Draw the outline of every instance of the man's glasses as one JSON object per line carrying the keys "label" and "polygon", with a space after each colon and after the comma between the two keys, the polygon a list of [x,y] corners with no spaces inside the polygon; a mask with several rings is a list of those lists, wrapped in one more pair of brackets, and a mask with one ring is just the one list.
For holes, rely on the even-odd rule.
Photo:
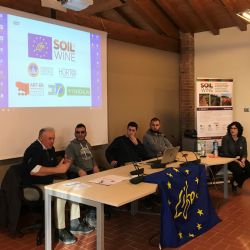
{"label": "man's glasses", "polygon": [[85,134],[87,132],[85,131],[75,131],[76,134]]}

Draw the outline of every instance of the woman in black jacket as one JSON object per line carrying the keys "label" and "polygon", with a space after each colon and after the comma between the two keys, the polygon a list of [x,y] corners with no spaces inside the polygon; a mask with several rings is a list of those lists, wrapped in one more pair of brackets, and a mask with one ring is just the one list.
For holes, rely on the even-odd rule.
{"label": "woman in black jacket", "polygon": [[250,177],[250,165],[248,160],[247,159],[247,145],[246,138],[242,135],[243,133],[243,128],[242,126],[239,122],[235,121],[228,125],[227,130],[227,134],[223,137],[222,142],[222,156],[229,157],[234,157],[237,159],[236,160],[228,164],[228,166],[229,170],[233,173],[232,190],[235,191],[237,190],[237,187],[241,188],[245,180]]}

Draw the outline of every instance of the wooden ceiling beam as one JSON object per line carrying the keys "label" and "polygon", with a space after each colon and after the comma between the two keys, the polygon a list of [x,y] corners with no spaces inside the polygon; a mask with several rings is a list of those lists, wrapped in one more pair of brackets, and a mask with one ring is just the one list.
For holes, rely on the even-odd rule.
{"label": "wooden ceiling beam", "polygon": [[193,11],[206,26],[214,35],[218,35],[219,34],[219,30],[211,21],[208,16],[208,13],[205,6],[204,2],[199,0],[187,0],[187,2],[193,10]]}
{"label": "wooden ceiling beam", "polygon": [[182,32],[187,33],[193,33],[193,30],[189,27],[185,21],[185,17],[179,15],[179,14],[174,8],[171,4],[171,2],[164,0],[155,0],[158,4],[163,10],[166,14],[167,15],[169,15],[173,21],[177,24]]}
{"label": "wooden ceiling beam", "polygon": [[220,0],[220,1],[222,4],[226,9],[231,18],[235,24],[241,31],[246,31],[247,29],[247,23],[242,20],[237,16],[236,17],[236,13],[239,12],[233,8],[233,3],[229,0]]}
{"label": "wooden ceiling beam", "polygon": [[145,21],[143,17],[140,15],[132,8],[128,5],[126,5],[120,8],[116,8],[116,10],[120,10],[118,11],[124,13],[125,17],[126,18],[130,21],[129,22],[133,27],[141,29],[154,33],[160,34],[162,33],[157,27],[157,30],[155,29]]}
{"label": "wooden ceiling beam", "polygon": [[67,15],[61,12],[57,12],[57,19],[60,20],[72,23],[99,30],[106,31],[108,35],[108,38],[127,42],[150,47],[167,51],[175,52],[179,52],[179,40],[174,39],[166,36],[157,34],[147,31],[132,27],[124,24],[118,23],[97,17],[84,15],[78,12],[68,11]]}
{"label": "wooden ceiling beam", "polygon": [[134,27],[139,28],[138,24],[133,20],[125,13],[123,12],[121,8],[116,8],[114,9],[125,21],[126,19],[126,22],[130,24],[130,25]]}
{"label": "wooden ceiling beam", "polygon": [[125,4],[122,1],[118,0],[94,0],[94,4],[89,6],[89,7],[84,10],[81,11],[81,13],[88,15],[94,15],[98,13],[103,12],[119,7],[123,6]]}
{"label": "wooden ceiling beam", "polygon": [[177,39],[179,39],[179,31],[178,29],[151,0],[127,0],[127,4],[132,8],[140,15],[144,18],[146,22],[147,22],[154,27],[159,30],[164,34],[170,37]]}
{"label": "wooden ceiling beam", "polygon": [[99,13],[98,16],[99,17],[115,22],[120,23],[127,25],[131,25],[131,24],[127,22],[127,20],[122,17],[117,11],[114,10],[116,9],[112,9],[104,12]]}
{"label": "wooden ceiling beam", "polygon": [[[179,40],[171,38],[151,32],[129,26],[130,25],[121,24],[94,16],[90,16],[84,15],[80,12],[68,10],[67,13],[56,11],[56,19],[71,23],[72,23],[99,30],[106,31],[109,38],[127,42],[167,51],[174,52],[179,52]],[[40,0],[32,0],[34,1],[26,0],[19,1],[7,0],[0,0],[0,4],[1,6],[10,8],[47,17],[51,17],[51,9],[42,7]]]}

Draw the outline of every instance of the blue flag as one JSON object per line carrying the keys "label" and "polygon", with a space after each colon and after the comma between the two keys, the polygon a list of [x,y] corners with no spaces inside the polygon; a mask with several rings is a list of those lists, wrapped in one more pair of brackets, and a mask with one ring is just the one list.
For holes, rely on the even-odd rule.
{"label": "blue flag", "polygon": [[205,168],[203,165],[195,163],[188,163],[179,168],[169,168],[163,171],[146,176],[143,181],[158,184],[161,197],[161,228],[160,243],[162,248],[167,247],[177,247],[198,236],[210,229],[220,221],[212,205],[207,186]]}

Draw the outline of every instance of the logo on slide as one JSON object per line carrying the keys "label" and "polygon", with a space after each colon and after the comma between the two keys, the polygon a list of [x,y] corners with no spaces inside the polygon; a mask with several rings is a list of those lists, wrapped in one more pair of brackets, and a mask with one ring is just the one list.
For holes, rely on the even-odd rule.
{"label": "logo on slide", "polygon": [[58,71],[60,77],[65,78],[76,78],[76,70],[72,68],[59,68]]}
{"label": "logo on slide", "polygon": [[25,83],[18,81],[17,83],[16,81],[16,86],[18,90],[18,95],[29,95],[29,83]]}
{"label": "logo on slide", "polygon": [[44,84],[40,82],[25,83],[20,81],[17,81],[16,84],[16,86],[18,90],[18,95],[21,96],[44,96]]}
{"label": "logo on slide", "polygon": [[60,97],[64,96],[65,92],[65,88],[63,84],[59,83],[55,83],[57,84],[50,85],[48,86],[49,90],[48,95],[55,95],[59,97]]}
{"label": "logo on slide", "polygon": [[30,96],[44,96],[44,83],[40,82],[31,82],[30,85]]}
{"label": "logo on slide", "polygon": [[29,64],[28,68],[28,72],[30,76],[34,77],[38,76],[39,72],[39,68],[37,64],[33,62]]}
{"label": "logo on slide", "polygon": [[52,38],[47,36],[38,35],[36,34],[28,33],[28,56],[34,58],[47,59],[52,60]]}
{"label": "logo on slide", "polygon": [[90,88],[78,87],[67,87],[67,95],[70,96],[90,96]]}
{"label": "logo on slide", "polygon": [[54,74],[54,68],[53,67],[43,66],[41,67],[40,68],[40,75],[45,76],[53,76]]}

